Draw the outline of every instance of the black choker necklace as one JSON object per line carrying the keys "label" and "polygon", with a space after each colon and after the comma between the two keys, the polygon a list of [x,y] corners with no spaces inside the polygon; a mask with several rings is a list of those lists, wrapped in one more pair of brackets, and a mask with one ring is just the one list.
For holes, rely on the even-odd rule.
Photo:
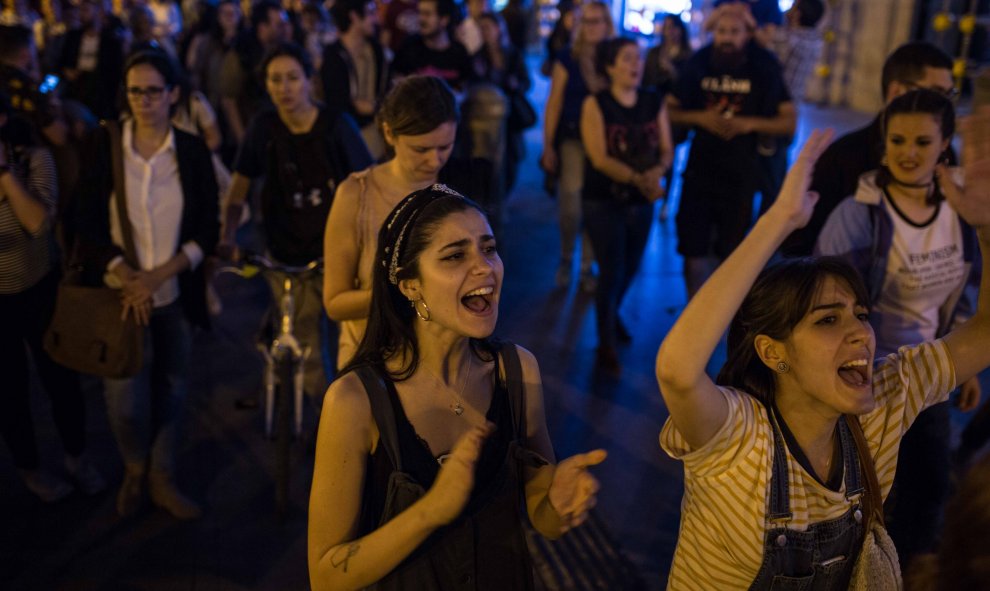
{"label": "black choker necklace", "polygon": [[934,180],[926,183],[908,183],[899,181],[895,178],[891,178],[891,182],[897,185],[904,187],[918,189],[930,189],[934,184]]}

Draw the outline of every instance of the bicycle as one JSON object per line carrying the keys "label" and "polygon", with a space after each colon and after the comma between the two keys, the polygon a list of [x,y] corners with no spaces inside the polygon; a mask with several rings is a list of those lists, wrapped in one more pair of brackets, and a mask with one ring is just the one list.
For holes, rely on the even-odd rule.
{"label": "bicycle", "polygon": [[[258,348],[265,360],[264,383],[264,428],[266,438],[275,440],[276,448],[275,481],[275,506],[277,518],[283,520],[288,509],[290,472],[290,456],[292,440],[301,436],[303,420],[303,386],[304,364],[312,352],[312,346],[303,347],[293,333],[293,320],[295,308],[295,298],[293,294],[294,278],[318,271],[322,266],[322,260],[315,260],[304,266],[291,266],[275,263],[263,256],[255,254],[247,254],[240,265],[221,267],[218,272],[229,272],[249,280],[260,273],[264,275],[278,274],[283,276],[283,293],[277,307],[278,315],[273,317],[274,333],[270,343],[258,342]],[[274,300],[271,309],[276,312]]]}

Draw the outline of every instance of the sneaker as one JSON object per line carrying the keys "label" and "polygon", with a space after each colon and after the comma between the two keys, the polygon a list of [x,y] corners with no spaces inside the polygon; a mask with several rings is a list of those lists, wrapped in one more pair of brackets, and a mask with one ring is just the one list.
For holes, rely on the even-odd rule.
{"label": "sneaker", "polygon": [[170,474],[153,471],[149,476],[149,491],[152,502],[157,506],[165,510],[180,520],[191,520],[201,518],[202,512],[200,506],[179,491]]}
{"label": "sneaker", "polygon": [[61,500],[69,496],[73,491],[72,485],[56,475],[44,469],[39,469],[35,470],[20,470],[22,479],[26,487],[42,501],[46,503],[53,503]]}
{"label": "sneaker", "polygon": [[570,262],[561,262],[555,274],[555,283],[556,287],[561,288],[568,286],[570,284],[571,278],[572,266]]}
{"label": "sneaker", "polygon": [[87,495],[95,495],[105,490],[107,486],[105,480],[90,460],[84,455],[73,457],[67,455],[65,459],[64,465],[69,475],[76,483],[80,491]]}

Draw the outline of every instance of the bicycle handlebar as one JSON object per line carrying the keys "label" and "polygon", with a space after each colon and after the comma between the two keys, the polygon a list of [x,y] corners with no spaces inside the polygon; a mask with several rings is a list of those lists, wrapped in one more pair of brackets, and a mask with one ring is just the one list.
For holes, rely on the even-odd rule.
{"label": "bicycle handlebar", "polygon": [[256,274],[257,270],[250,267],[254,267],[261,270],[279,272],[294,275],[301,275],[321,268],[323,263],[322,259],[316,259],[303,266],[293,266],[274,262],[265,256],[253,253],[245,253],[238,264],[223,266],[218,269],[218,273],[232,273],[242,277],[248,278],[252,277]]}

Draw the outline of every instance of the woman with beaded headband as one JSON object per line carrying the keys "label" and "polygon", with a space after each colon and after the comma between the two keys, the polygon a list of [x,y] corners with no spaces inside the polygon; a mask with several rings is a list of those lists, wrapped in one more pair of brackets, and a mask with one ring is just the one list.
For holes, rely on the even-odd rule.
{"label": "woman with beaded headband", "polygon": [[453,92],[442,79],[430,76],[412,76],[401,81],[385,98],[377,118],[392,157],[387,161],[351,175],[338,187],[327,223],[324,238],[324,270],[323,302],[327,315],[341,326],[337,365],[341,367],[351,360],[363,335],[369,312],[373,262],[376,250],[378,230],[388,214],[407,194],[433,185],[450,156],[454,143],[459,115]]}
{"label": "woman with beaded headband", "polygon": [[552,538],[584,521],[599,485],[586,469],[606,458],[603,450],[580,454],[555,465],[546,426],[538,364],[527,350],[490,339],[497,320],[503,268],[488,221],[477,204],[440,184],[407,195],[386,218],[378,236],[367,330],[355,356],[327,393],[319,430],[309,516],[309,566],[313,589],[447,589],[465,585],[481,590],[533,589],[533,581],[520,516],[520,492],[525,492],[526,508],[534,528]]}

